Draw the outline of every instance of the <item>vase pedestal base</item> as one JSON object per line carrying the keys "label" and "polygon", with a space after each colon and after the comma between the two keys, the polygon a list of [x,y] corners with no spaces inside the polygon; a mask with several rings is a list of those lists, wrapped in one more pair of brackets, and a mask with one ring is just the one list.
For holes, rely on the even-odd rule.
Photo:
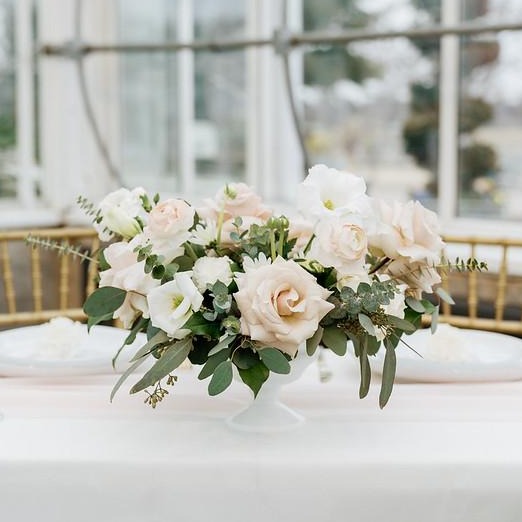
{"label": "vase pedestal base", "polygon": [[231,428],[238,431],[258,433],[270,433],[284,431],[293,429],[301,425],[305,422],[305,417],[285,405],[277,400],[268,402],[258,398],[254,400],[250,406],[236,414],[226,420],[227,425]]}

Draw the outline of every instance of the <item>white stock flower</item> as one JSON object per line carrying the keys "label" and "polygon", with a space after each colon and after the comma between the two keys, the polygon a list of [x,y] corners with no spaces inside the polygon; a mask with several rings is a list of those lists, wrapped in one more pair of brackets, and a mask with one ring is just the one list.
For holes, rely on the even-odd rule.
{"label": "white stock flower", "polygon": [[369,198],[366,194],[366,185],[364,179],[353,174],[326,167],[325,165],[315,165],[310,169],[307,178],[298,186],[298,208],[302,215],[310,219],[315,220],[323,216],[334,214],[338,215],[355,214],[363,216],[372,216],[372,210]]}
{"label": "white stock flower", "polygon": [[230,264],[231,260],[226,256],[220,257],[202,257],[197,259],[193,267],[193,273],[192,278],[198,289],[202,293],[207,289],[207,285],[212,285],[218,281],[223,283],[228,286],[232,282],[233,276]]}
{"label": "white stock flower", "polygon": [[244,264],[245,273],[235,276],[239,290],[234,296],[241,315],[240,321],[242,333],[261,343],[265,347],[275,347],[293,357],[297,352],[299,345],[314,334],[318,327],[320,320],[335,306],[326,300],[331,293],[319,285],[313,276],[292,260],[285,260],[279,257],[271,264]]}
{"label": "white stock flower", "polygon": [[119,242],[109,245],[104,251],[104,256],[110,268],[101,272],[99,286],[112,286],[128,291],[125,300],[121,307],[114,312],[113,318],[121,320],[125,328],[130,328],[135,318],[141,313],[144,317],[148,317],[148,309],[146,295],[150,290],[159,285],[159,281],[152,278],[151,274],[146,274],[144,270],[144,261],[137,262],[137,253],[133,251],[135,246],[134,242]]}
{"label": "white stock flower", "polygon": [[315,237],[313,241],[307,258],[316,260],[324,266],[335,268],[341,277],[353,274],[363,274],[368,245],[367,235],[363,227],[354,220],[347,220],[338,216],[329,216],[320,220],[315,228]]}
{"label": "white stock flower", "polygon": [[120,235],[126,239],[130,239],[141,232],[141,226],[139,222],[136,218],[146,219],[147,215],[143,207],[141,197],[146,194],[143,188],[139,187],[129,191],[128,189],[122,188],[110,193],[99,203],[98,208],[101,218],[101,222],[93,224],[103,242],[111,239],[114,234]]}
{"label": "white stock flower", "polygon": [[164,331],[171,337],[181,338],[181,331],[183,326],[194,313],[200,309],[203,301],[203,297],[191,279],[191,271],[176,273],[173,280],[157,287],[148,293],[147,298],[151,323]]}

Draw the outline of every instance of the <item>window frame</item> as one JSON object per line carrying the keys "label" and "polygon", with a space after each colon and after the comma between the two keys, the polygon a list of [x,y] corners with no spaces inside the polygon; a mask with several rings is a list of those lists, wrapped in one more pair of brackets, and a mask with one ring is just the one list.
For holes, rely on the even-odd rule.
{"label": "window frame", "polygon": [[[61,186],[75,165],[90,158],[90,171],[103,172],[104,166],[94,145],[77,93],[66,93],[73,112],[67,116],[76,120],[75,132],[66,132],[67,126],[61,121],[61,139],[66,140],[58,145],[52,133],[57,131],[45,120],[58,106],[49,99],[49,89],[59,81],[64,89],[78,89],[72,64],[62,57],[43,57],[38,67],[41,80],[38,88],[39,106],[39,126],[42,165],[38,166],[35,159],[36,120],[35,116],[35,44],[32,33],[33,10],[38,8],[43,12],[38,21],[42,44],[64,44],[74,36],[71,27],[56,31],[58,17],[63,26],[72,26],[72,2],[58,5],[52,0],[16,0],[17,84],[17,126],[18,190],[16,201],[1,201],[0,214],[13,222],[38,222],[38,211],[29,219],[26,209],[42,208],[41,225],[59,221],[75,222],[78,217],[69,207],[73,188]],[[290,205],[295,185],[303,176],[301,155],[290,111],[282,73],[281,58],[274,49],[263,46],[246,48],[246,91],[247,101],[245,114],[246,152],[246,182],[256,187],[262,196],[284,207]],[[457,216],[458,176],[457,140],[459,91],[459,34],[441,35],[440,71],[439,182],[438,214],[444,231],[468,233],[478,229],[482,235],[497,235],[500,227],[504,236],[520,235],[520,225],[511,221],[461,217]],[[178,52],[179,162],[183,197],[194,197],[195,153],[191,130],[194,126],[194,50],[185,49]],[[108,85],[91,75],[98,69],[94,66],[90,70],[90,85],[97,115],[111,113],[111,121],[103,131],[115,159],[119,165],[119,130],[114,121],[118,120],[117,85]],[[282,2],[260,2],[249,0],[246,7],[246,37],[252,39],[271,38],[282,22]],[[90,1],[89,17],[109,17],[109,22],[99,25],[89,21],[84,41],[116,41],[117,13],[107,13],[105,0]],[[177,5],[177,31],[179,41],[191,42],[194,35],[194,0],[180,0]],[[441,27],[457,27],[460,22],[462,0],[441,0]],[[94,199],[112,189],[108,173],[98,176],[95,190],[89,177],[83,176],[76,188]],[[301,47],[294,47],[289,53],[292,81],[297,92],[303,83]],[[297,34],[302,31],[302,0],[288,0],[288,29]],[[71,152],[65,163],[59,161],[60,147]],[[35,182],[40,178],[42,198],[35,197]],[[18,220],[12,207],[21,208]],[[108,89],[110,96],[95,97]],[[54,13],[43,17],[44,7]],[[79,150],[78,140],[87,150]]]}

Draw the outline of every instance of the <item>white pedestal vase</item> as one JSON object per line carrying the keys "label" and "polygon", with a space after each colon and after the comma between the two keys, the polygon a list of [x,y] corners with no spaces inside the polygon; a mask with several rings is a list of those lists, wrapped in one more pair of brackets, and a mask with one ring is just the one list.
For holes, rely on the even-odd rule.
{"label": "white pedestal vase", "polygon": [[313,356],[307,356],[306,347],[302,346],[299,350],[296,358],[290,361],[291,369],[290,374],[279,374],[271,372],[269,378],[263,385],[255,399],[254,398],[247,408],[227,419],[227,425],[233,429],[241,431],[263,433],[283,431],[295,428],[305,422],[305,417],[279,401],[279,395],[283,387],[299,379],[307,368],[318,358],[318,348]]}

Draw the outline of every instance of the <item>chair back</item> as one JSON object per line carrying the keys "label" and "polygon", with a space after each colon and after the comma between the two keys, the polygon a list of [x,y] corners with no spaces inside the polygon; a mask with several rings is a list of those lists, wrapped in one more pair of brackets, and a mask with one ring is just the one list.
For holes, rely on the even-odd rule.
{"label": "chair back", "polygon": [[446,256],[451,262],[457,257],[465,261],[470,258],[487,261],[488,271],[450,271],[442,276],[442,286],[452,297],[457,302],[453,305],[442,302],[440,320],[458,327],[486,330],[517,335],[522,335],[522,240],[456,236],[449,235],[444,237],[446,244]]}
{"label": "chair back", "polygon": [[[45,229],[0,231],[0,329],[48,321],[53,317],[64,316],[77,320],[86,320],[81,304],[95,288],[97,275],[97,263],[92,260],[101,246],[96,231],[91,228],[62,227]],[[26,240],[28,236],[57,243],[65,250],[71,247],[81,250],[86,257],[83,261],[76,256],[55,250],[29,245]]]}

